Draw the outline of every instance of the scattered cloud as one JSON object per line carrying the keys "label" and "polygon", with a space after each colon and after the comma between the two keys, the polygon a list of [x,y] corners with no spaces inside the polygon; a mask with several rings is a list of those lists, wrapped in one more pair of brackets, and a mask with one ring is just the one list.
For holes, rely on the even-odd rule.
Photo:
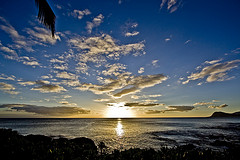
{"label": "scattered cloud", "polygon": [[166,42],[170,41],[171,39],[170,38],[166,38],[165,41]]}
{"label": "scattered cloud", "polygon": [[161,83],[166,80],[167,80],[167,77],[161,74],[158,74],[154,75],[145,75],[133,77],[128,83],[129,86],[133,86],[131,88],[123,89],[122,91],[118,92],[113,95],[115,98],[119,98],[126,95],[134,93],[141,91],[141,89],[148,88],[156,85]]}
{"label": "scattered cloud", "polygon": [[[45,43],[53,45],[57,42],[57,40],[61,41],[61,39],[58,34],[57,32],[54,36],[55,37],[52,37],[50,31],[45,28],[37,27],[32,28],[34,29],[27,28],[26,31],[30,36],[33,41],[35,41],[36,44],[44,45],[45,44],[41,44],[44,43]],[[39,42],[43,42],[41,43]]]}
{"label": "scattered cloud", "polygon": [[235,54],[240,54],[240,48],[237,48],[231,51],[231,52]]}
{"label": "scattered cloud", "polygon": [[27,41],[27,38],[19,34],[17,30],[4,18],[0,16],[0,22],[4,23],[0,25],[0,29],[1,29],[7,33],[10,37],[14,43],[14,45],[11,45],[13,49],[14,48],[19,49],[23,48],[24,49],[28,52],[32,52],[34,51],[31,46],[33,45]]}
{"label": "scattered cloud", "polygon": [[57,103],[59,103],[59,104],[71,106],[77,106],[77,104],[75,103],[69,103],[68,101],[64,100]]}
{"label": "scattered cloud", "polygon": [[104,16],[101,14],[100,14],[91,21],[93,22],[87,22],[87,24],[86,28],[89,34],[90,33],[91,33],[93,28],[97,27],[103,22]]}
{"label": "scattered cloud", "polygon": [[3,45],[2,44],[0,40],[0,51],[2,51],[6,53],[7,53],[7,55],[3,55],[7,58],[8,56],[8,59],[17,59],[18,57],[18,55],[15,50],[12,49]]}
{"label": "scattered cloud", "polygon": [[133,99],[148,98],[155,98],[163,96],[160,94],[156,94],[154,95],[145,95],[141,96],[133,95],[130,97]]}
{"label": "scattered cloud", "polygon": [[159,66],[157,65],[159,64],[157,64],[159,60],[152,60],[152,65],[155,67]]}
{"label": "scattered cloud", "polygon": [[66,72],[66,71],[62,72],[58,72],[56,75],[56,77],[63,79],[72,79],[73,80],[78,78],[78,76],[74,75],[76,74]]}
{"label": "scattered cloud", "polygon": [[126,68],[126,65],[120,64],[121,63],[117,63],[113,64],[108,64],[104,66],[108,69],[102,71],[102,74],[106,76],[114,76],[112,75],[116,76],[121,75],[119,74],[123,73]]}
{"label": "scattered cloud", "polygon": [[104,58],[103,55],[107,56],[107,58],[118,60],[120,56],[125,55],[132,53],[134,53],[134,56],[139,56],[137,55],[145,54],[144,49],[145,46],[143,42],[136,43],[123,45],[119,45],[115,43],[115,41],[110,35],[106,34],[102,34],[102,35],[94,37],[90,37],[86,38],[84,37],[77,38],[73,38],[69,40],[69,44],[73,47],[79,50],[80,52],[81,53],[77,54],[77,59],[81,62],[90,62],[99,63],[106,62],[105,56]]}
{"label": "scattered cloud", "polygon": [[20,93],[14,90],[17,89],[11,84],[6,83],[2,82],[0,82],[0,90],[4,92],[5,93],[11,94],[12,95],[16,95]]}
{"label": "scattered cloud", "polygon": [[222,59],[218,59],[216,60],[206,61],[203,63],[208,64],[214,64],[219,62],[223,60]]}
{"label": "scattered cloud", "polygon": [[187,40],[187,42],[186,40],[184,44],[186,45],[190,43],[191,41],[192,40]]}
{"label": "scattered cloud", "polygon": [[65,91],[67,90],[62,87],[63,86],[48,84],[45,84],[41,85],[39,87],[35,87],[30,90],[37,90],[43,93],[51,93],[49,92],[53,93],[52,92],[58,93],[64,91]]}
{"label": "scattered cloud", "polygon": [[82,19],[84,16],[89,15],[92,13],[87,9],[83,10],[82,11],[80,10],[74,10],[71,14],[72,16],[76,18],[81,19]]}
{"label": "scattered cloud", "polygon": [[58,4],[54,5],[60,10],[62,9],[62,6]]}
{"label": "scattered cloud", "polygon": [[111,100],[109,99],[96,99],[93,101],[98,102],[109,102]]}
{"label": "scattered cloud", "polygon": [[162,9],[165,5],[166,3],[167,5],[167,10],[171,13],[175,12],[182,4],[182,0],[162,0],[161,4],[160,5],[160,9]]}
{"label": "scattered cloud", "polygon": [[0,79],[3,80],[10,80],[14,81],[16,78],[14,75],[8,76],[4,74],[0,74]]}
{"label": "scattered cloud", "polygon": [[50,62],[55,63],[66,63],[62,60],[61,60],[54,58],[55,59],[51,59]]}
{"label": "scattered cloud", "polygon": [[139,75],[140,74],[144,73],[144,67],[141,67],[138,71]]}
{"label": "scattered cloud", "polygon": [[168,106],[166,110],[149,110],[144,113],[149,114],[156,114],[168,112],[179,112],[190,111],[194,109],[196,107],[192,106]]}
{"label": "scattered cloud", "polygon": [[69,67],[65,64],[66,65],[60,65],[56,64],[52,67],[55,69],[62,70],[67,70],[68,68]]}
{"label": "scattered cloud", "polygon": [[219,109],[229,106],[227,104],[223,104],[221,105],[214,105],[208,106],[208,108]]}
{"label": "scattered cloud", "polygon": [[125,36],[128,37],[132,36],[136,36],[140,33],[137,31],[132,31],[134,32],[129,32],[125,33]]}
{"label": "scattered cloud", "polygon": [[24,86],[31,85],[38,85],[30,90],[37,90],[43,93],[50,93],[48,92],[54,93],[52,92],[58,93],[64,91],[65,91],[67,90],[62,87],[62,86],[50,84],[50,82],[48,81],[39,80],[35,81],[29,81],[23,82],[19,82],[17,83]]}
{"label": "scattered cloud", "polygon": [[0,104],[0,108],[9,108],[16,111],[22,111],[37,114],[49,116],[69,116],[85,114],[89,114],[90,112],[90,110],[88,110],[78,107],[63,107],[65,106],[49,107],[41,106],[25,104],[2,104],[1,106]]}
{"label": "scattered cloud", "polygon": [[120,89],[124,89],[120,91],[118,91],[112,95],[115,98],[119,98],[126,95],[138,92],[142,89],[154,86],[161,83],[167,79],[167,77],[161,74],[151,75],[131,76],[128,74],[120,74],[117,79],[107,79],[105,82],[107,83],[102,85],[97,85],[89,83],[84,83],[74,89],[76,89],[84,91],[88,91],[87,90],[91,91],[96,94],[103,94],[105,93],[112,94],[112,92]]}
{"label": "scattered cloud", "polygon": [[122,27],[124,36],[127,37],[137,36],[139,33],[140,32],[136,31],[136,29],[138,25],[138,23],[129,21],[125,23]]}
{"label": "scattered cloud", "polygon": [[197,73],[193,73],[189,76],[186,78],[189,78],[185,81],[181,83],[184,84],[186,84],[190,82],[188,81],[202,79],[206,77],[207,77],[206,80],[207,82],[224,81],[229,79],[227,75],[228,71],[229,71],[239,66],[240,62],[240,60],[238,59],[236,60],[235,60],[219,63],[215,63],[209,66],[204,67],[201,71]]}
{"label": "scattered cloud", "polygon": [[214,102],[196,102],[198,103],[194,103],[193,106],[206,106],[214,104]]}

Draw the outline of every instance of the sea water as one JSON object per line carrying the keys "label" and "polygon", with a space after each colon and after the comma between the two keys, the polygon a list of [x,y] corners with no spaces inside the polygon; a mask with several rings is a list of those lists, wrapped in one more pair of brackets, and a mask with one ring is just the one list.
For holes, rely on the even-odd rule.
{"label": "sea water", "polygon": [[167,146],[171,147],[179,145],[189,144],[190,143],[202,147],[218,148],[222,146],[216,145],[216,142],[223,141],[239,143],[240,137],[240,118],[147,118],[127,118],[125,119],[0,119],[0,128],[10,128],[17,131],[23,135],[33,134],[35,135],[39,134],[54,137],[52,138],[64,137],[68,138],[85,137],[92,139],[97,144],[101,141],[105,143],[111,151],[113,149],[144,148],[151,148],[158,149],[163,146]]}

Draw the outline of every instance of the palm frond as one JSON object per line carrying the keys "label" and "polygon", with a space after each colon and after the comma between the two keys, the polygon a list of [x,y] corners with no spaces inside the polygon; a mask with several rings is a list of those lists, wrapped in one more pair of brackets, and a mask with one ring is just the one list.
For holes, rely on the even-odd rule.
{"label": "palm frond", "polygon": [[46,0],[35,0],[35,2],[37,6],[39,11],[38,12],[38,18],[40,21],[42,23],[48,28],[50,29],[52,33],[52,37],[54,37],[55,29],[55,21],[56,17],[54,13]]}

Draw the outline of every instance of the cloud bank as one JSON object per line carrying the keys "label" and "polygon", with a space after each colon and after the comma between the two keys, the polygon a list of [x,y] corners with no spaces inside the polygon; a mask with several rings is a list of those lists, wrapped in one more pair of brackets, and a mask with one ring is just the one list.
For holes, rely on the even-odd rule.
{"label": "cloud bank", "polygon": [[25,104],[2,104],[1,106],[0,104],[0,108],[9,108],[13,110],[20,111],[22,111],[37,114],[49,116],[69,116],[85,114],[89,114],[90,112],[90,110],[86,110],[82,108],[78,107],[64,107],[60,106],[54,107],[49,107],[33,105]]}
{"label": "cloud bank", "polygon": [[190,111],[194,109],[196,107],[192,106],[168,106],[167,108],[169,109],[163,110],[149,110],[144,113],[148,114],[156,114],[168,112],[179,112]]}

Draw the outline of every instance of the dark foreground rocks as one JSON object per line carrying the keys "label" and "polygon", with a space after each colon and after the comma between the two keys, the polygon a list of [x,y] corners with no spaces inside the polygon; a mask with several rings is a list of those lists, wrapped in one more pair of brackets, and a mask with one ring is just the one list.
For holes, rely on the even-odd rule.
{"label": "dark foreground rocks", "polygon": [[166,147],[160,147],[157,151],[153,149],[141,149],[137,148],[124,150],[120,151],[119,150],[115,150],[110,153],[105,151],[106,147],[102,141],[97,147],[94,142],[90,139],[82,137],[83,138],[68,139],[64,138],[54,139],[53,138],[41,135],[30,135],[24,136],[20,135],[15,131],[10,130],[12,129],[0,129],[0,153],[1,159],[8,160],[16,160],[20,159],[29,160],[98,160],[96,159],[105,160],[226,160],[224,159],[233,160],[239,160],[240,154],[240,146],[233,144],[224,150],[222,151],[216,151],[209,149],[201,149],[194,146],[190,144],[182,146],[178,146],[170,148]]}

